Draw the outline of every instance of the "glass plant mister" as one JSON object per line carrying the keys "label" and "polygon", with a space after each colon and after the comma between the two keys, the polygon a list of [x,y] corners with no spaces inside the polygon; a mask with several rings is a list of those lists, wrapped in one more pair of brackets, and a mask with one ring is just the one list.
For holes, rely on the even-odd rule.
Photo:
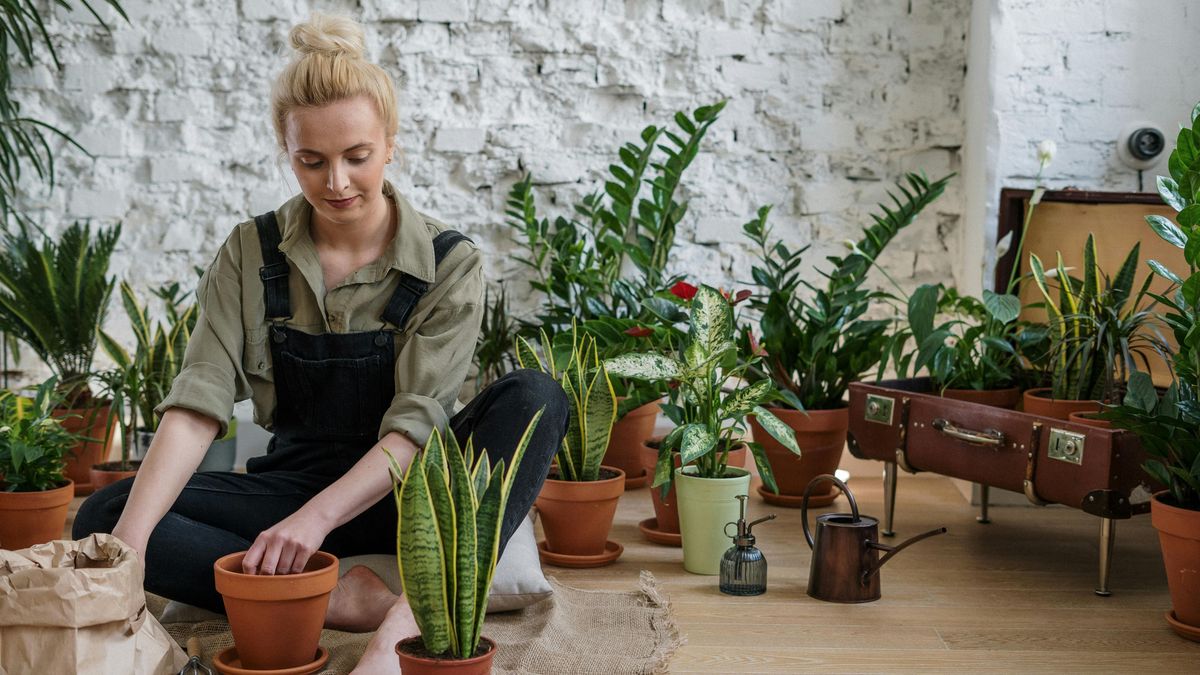
{"label": "glass plant mister", "polygon": [[[725,529],[726,535],[732,538],[734,545],[723,554],[720,569],[720,591],[729,595],[750,596],[766,593],[767,563],[761,550],[755,546],[755,538],[751,531],[753,526],[776,517],[774,513],[749,523],[745,521],[747,495],[737,495],[740,502],[740,516],[736,523],[727,523]],[[736,534],[730,535],[727,528],[731,525],[736,525]]]}

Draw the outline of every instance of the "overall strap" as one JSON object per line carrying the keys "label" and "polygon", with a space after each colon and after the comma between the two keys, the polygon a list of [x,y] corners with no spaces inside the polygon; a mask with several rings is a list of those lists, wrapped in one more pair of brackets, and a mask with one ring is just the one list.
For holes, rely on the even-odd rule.
{"label": "overall strap", "polygon": [[281,237],[274,211],[254,217],[264,263],[259,272],[264,288],[266,311],[266,317],[270,322],[291,318],[290,300],[288,283],[289,267],[284,255],[278,248],[281,242]]}
{"label": "overall strap", "polygon": [[[399,283],[381,317],[386,322],[402,330],[420,299],[429,290],[429,284],[407,273],[401,273]],[[435,269],[457,244],[464,240],[471,241],[468,237],[456,231],[447,230],[438,234],[433,241],[435,260]]]}

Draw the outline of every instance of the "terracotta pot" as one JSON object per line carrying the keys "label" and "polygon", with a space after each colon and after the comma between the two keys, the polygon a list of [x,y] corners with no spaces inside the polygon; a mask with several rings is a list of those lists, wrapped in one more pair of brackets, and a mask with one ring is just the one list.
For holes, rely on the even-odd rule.
{"label": "terracotta pot", "polygon": [[[619,498],[624,491],[625,473],[619,469],[602,465],[602,480],[584,482],[547,479],[535,501],[546,537],[546,548],[553,553],[571,556],[598,556],[604,554]],[[611,477],[603,478],[606,469]]]}
{"label": "terracotta pot", "polygon": [[10,492],[0,491],[0,549],[17,550],[62,538],[68,512],[74,493],[73,483],[68,480],[64,485],[49,490],[33,492]]}
{"label": "terracotta pot", "polygon": [[1004,389],[984,390],[962,389],[947,389],[942,392],[942,397],[951,399],[970,402],[995,407],[1014,410],[1021,401],[1021,392],[1018,386]]}
{"label": "terracotta pot", "polygon": [[115,420],[111,420],[111,405],[106,404],[85,408],[58,409],[53,412],[55,417],[61,419],[64,428],[86,438],[79,441],[66,458],[66,477],[74,481],[75,496],[91,494],[95,488],[91,482],[91,467],[107,460],[108,451],[117,425]]}
{"label": "terracotta pot", "polygon": [[1092,417],[1096,412],[1083,412],[1075,411],[1068,414],[1068,420],[1072,422],[1104,429],[1114,429],[1113,425],[1111,421]]}
{"label": "terracotta pot", "polygon": [[399,658],[401,671],[404,675],[486,675],[491,672],[493,658],[497,650],[494,642],[486,637],[480,636],[480,647],[487,647],[483,654],[464,660],[423,656],[424,646],[420,636],[403,639],[396,644],[395,650]]}
{"label": "terracotta pot", "polygon": [[[799,508],[805,489],[810,481],[818,475],[835,473],[846,444],[849,422],[849,407],[830,410],[810,410],[805,412],[781,408],[767,409],[796,432],[797,442],[802,452],[800,458],[785,448],[766,432],[752,415],[747,418],[755,441],[762,445],[770,462],[779,490],[778,496],[763,489],[759,491],[767,503],[779,506]],[[834,486],[827,482],[813,491],[813,498],[826,497],[833,494]]]}
{"label": "terracotta pot", "polygon": [[1185,509],[1168,503],[1170,497],[1168,492],[1164,491],[1155,494],[1151,502],[1151,523],[1158,530],[1175,620],[1194,629],[1192,635],[1200,635],[1200,511]]}
{"label": "terracotta pot", "polygon": [[[605,465],[620,469],[626,474],[625,490],[639,488],[648,484],[651,475],[645,471],[640,455],[643,442],[652,435],[660,408],[657,400],[632,410],[623,417],[617,420],[612,429],[610,440],[603,460]],[[627,397],[618,397],[622,402]]]}
{"label": "terracotta pot", "polygon": [[120,469],[121,461],[107,462],[93,466],[89,472],[92,489],[97,490],[124,479],[134,477],[141,463],[140,459],[129,463],[132,468],[125,470]]}
{"label": "terracotta pot", "polygon": [[1100,402],[1092,400],[1060,400],[1050,398],[1051,388],[1046,387],[1026,390],[1023,395],[1023,412],[1058,419],[1067,420],[1071,412],[1094,412],[1100,410]]}
{"label": "terracotta pot", "polygon": [[[677,500],[673,481],[665,499],[661,496],[661,488],[650,488],[651,498],[656,517],[659,532],[674,534],[679,534],[680,530]],[[664,437],[658,436],[642,442],[642,461],[651,476],[651,484],[657,462],[658,454],[657,445],[661,443]],[[740,468],[744,467],[747,460],[748,451],[744,443],[729,453],[728,466]],[[674,458],[674,468],[680,468],[679,454],[675,453]]]}
{"label": "terracotta pot", "polygon": [[216,590],[222,595],[234,641],[244,668],[261,670],[292,668],[312,662],[317,649],[331,593],[338,580],[338,559],[327,552],[319,551],[311,557],[302,573],[283,575],[251,575],[241,572],[245,551],[223,556],[214,563]]}

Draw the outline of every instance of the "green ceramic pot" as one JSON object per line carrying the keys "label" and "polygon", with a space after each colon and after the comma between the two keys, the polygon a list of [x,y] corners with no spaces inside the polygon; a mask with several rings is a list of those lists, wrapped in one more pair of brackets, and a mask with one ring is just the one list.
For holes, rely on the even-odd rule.
{"label": "green ceramic pot", "polygon": [[711,479],[696,477],[696,466],[688,466],[676,470],[675,476],[685,570],[694,574],[719,575],[722,555],[732,544],[731,539],[723,533],[726,523],[737,521],[739,516],[739,503],[735,496],[748,494],[750,482],[749,471],[732,467],[727,468],[725,478]]}

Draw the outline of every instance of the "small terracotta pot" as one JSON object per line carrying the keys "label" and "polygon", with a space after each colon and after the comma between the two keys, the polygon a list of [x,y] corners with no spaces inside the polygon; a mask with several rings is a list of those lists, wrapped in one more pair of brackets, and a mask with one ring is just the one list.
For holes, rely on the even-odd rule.
{"label": "small terracotta pot", "polygon": [[[849,423],[849,407],[835,409],[801,411],[779,408],[767,409],[796,432],[797,443],[802,452],[799,458],[783,446],[764,430],[753,415],[747,417],[754,441],[762,445],[770,463],[779,491],[778,496],[765,490],[759,491],[766,502],[778,506],[799,508],[801,499],[809,482],[818,475],[834,473],[839,465],[846,443]],[[835,488],[831,483],[825,483],[813,491],[813,499],[832,494]]]}
{"label": "small terracotta pot", "polygon": [[1200,635],[1200,511],[1185,509],[1166,502],[1171,498],[1166,490],[1155,494],[1151,502],[1151,522],[1158,532],[1175,618],[1178,622],[1196,629],[1195,635]]}
{"label": "small terracotta pot", "polygon": [[1098,401],[1088,400],[1050,399],[1051,388],[1046,387],[1026,390],[1023,395],[1023,408],[1024,412],[1051,418],[1067,420],[1071,412],[1094,412],[1099,410],[1101,405]]}
{"label": "small terracotta pot", "polygon": [[[632,410],[614,423],[604,458],[604,464],[621,470],[626,474],[625,483],[625,490],[640,488],[649,483],[650,475],[644,471],[640,453],[643,442],[652,435],[660,408],[657,400]],[[627,397],[618,397],[622,402]]]}
{"label": "small terracotta pot", "polygon": [[607,541],[619,499],[625,488],[625,473],[617,468],[601,466],[602,477],[606,469],[613,476],[585,482],[547,479],[535,501],[546,537],[546,547],[550,552],[571,556],[597,556],[605,553]]}
{"label": "small terracotta pot", "polygon": [[12,492],[0,491],[0,549],[17,550],[62,538],[68,512],[74,493],[74,484],[68,479],[64,485],[49,490],[33,492]]}
{"label": "small terracotta pot", "polygon": [[[661,488],[651,488],[650,493],[659,532],[674,534],[680,534],[678,508],[674,483],[673,481],[664,499],[661,494]],[[664,437],[658,436],[642,442],[642,461],[653,481],[653,476],[657,465],[658,447]],[[728,456],[728,466],[742,468],[746,465],[748,450],[744,444],[739,444]],[[678,453],[674,453],[674,468],[680,468],[680,459]]]}
{"label": "small terracotta pot", "polygon": [[96,488],[91,484],[91,467],[107,460],[108,451],[117,425],[115,419],[110,422],[111,414],[111,406],[106,404],[92,407],[65,409],[56,409],[53,413],[54,417],[60,419],[63,427],[69,431],[84,436],[66,456],[66,477],[74,482],[75,496],[91,494]]}
{"label": "small terracotta pot", "polygon": [[404,639],[396,644],[395,650],[399,658],[401,671],[405,675],[486,675],[491,672],[493,659],[497,651],[495,643],[487,637],[480,636],[480,646],[486,646],[486,652],[477,656],[460,660],[443,657],[437,658],[419,655],[425,651],[422,639],[417,636]]}
{"label": "small terracotta pot", "polygon": [[1103,429],[1114,429],[1113,425],[1111,421],[1092,417],[1097,413],[1093,412],[1083,412],[1075,411],[1068,414],[1068,420],[1072,422]]}
{"label": "small terracotta pot", "polygon": [[89,473],[93,490],[98,490],[111,484],[127,478],[134,477],[142,461],[138,460],[128,463],[132,468],[128,470],[120,470],[121,461],[107,462],[93,466]]}
{"label": "small terracotta pot", "polygon": [[223,556],[214,563],[216,590],[222,595],[234,641],[244,668],[261,670],[292,668],[309,664],[316,653],[331,593],[338,580],[338,559],[327,552],[319,551],[311,557],[302,573],[283,575],[252,575],[241,572],[245,551]]}
{"label": "small terracotta pot", "polygon": [[944,398],[969,402],[1006,409],[1015,409],[1021,401],[1021,392],[1018,386],[1004,389],[984,390],[962,389],[946,389],[941,393]]}

